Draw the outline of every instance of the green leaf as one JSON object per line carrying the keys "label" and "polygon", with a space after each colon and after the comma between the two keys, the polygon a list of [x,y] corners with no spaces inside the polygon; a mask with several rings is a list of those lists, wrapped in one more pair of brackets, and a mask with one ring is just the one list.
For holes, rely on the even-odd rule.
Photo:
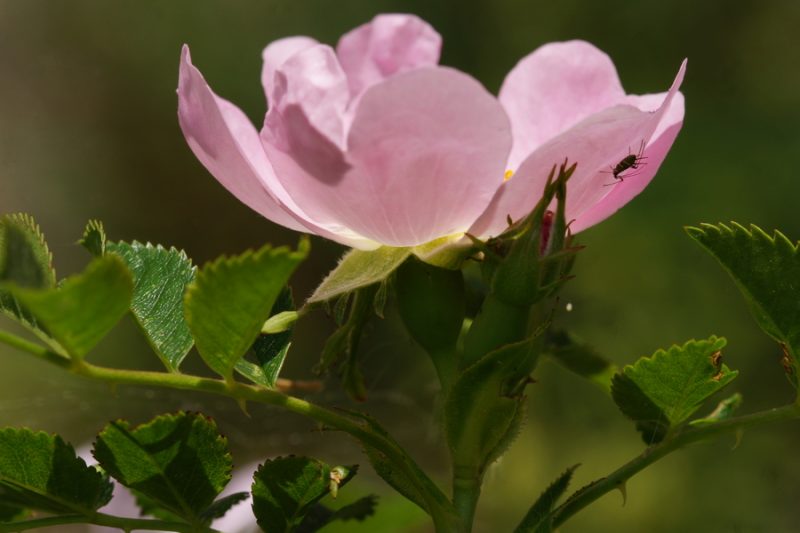
{"label": "green leaf", "polygon": [[316,504],[309,509],[302,522],[297,529],[298,533],[312,533],[317,531],[329,524],[335,521],[348,521],[352,520],[360,522],[365,520],[374,514],[377,503],[377,496],[373,495],[368,495],[348,505],[346,505],[336,510],[333,510],[321,504]]}
{"label": "green leaf", "polygon": [[733,417],[735,413],[741,405],[743,398],[741,394],[737,392],[725,399],[719,402],[715,409],[705,417],[691,421],[690,426],[703,426],[713,424]]}
{"label": "green leaf", "polygon": [[207,522],[216,498],[230,480],[232,463],[225,438],[220,435],[213,421],[199,414],[180,413],[172,415],[162,415],[145,424],[132,429],[127,421],[118,421],[108,424],[96,439],[94,456],[105,470],[122,484],[145,496],[146,501],[151,505],[149,512],[153,513],[153,507],[160,507],[194,524],[203,524]]}
{"label": "green leaf", "polygon": [[308,300],[306,305],[328,301],[373,284],[386,280],[412,253],[412,248],[384,247],[371,251],[365,251],[353,249],[343,256],[338,265],[323,281]]}
{"label": "green leaf", "polygon": [[[52,255],[38,226],[28,214],[13,214],[0,217],[0,283],[10,283],[20,287],[36,289],[46,289],[56,287],[56,275],[52,263]],[[0,310],[41,334],[42,328],[31,314],[24,309],[7,288],[0,286]]]}
{"label": "green leaf", "polygon": [[12,287],[12,294],[49,333],[70,356],[81,358],[93,348],[114,326],[128,310],[133,290],[133,283],[130,272],[120,258],[113,256],[105,256],[93,260],[84,272],[63,281],[59,287],[41,290]]}
{"label": "green leaf", "polygon": [[[256,362],[255,364],[243,359],[237,362],[235,367],[238,372],[254,382],[270,388],[275,388],[282,367],[289,349],[293,328],[293,324],[279,333],[267,334],[261,332],[252,346]],[[285,287],[281,292],[271,310],[271,317],[294,310],[294,302],[289,287]]]}
{"label": "green leaf", "polygon": [[252,488],[253,500],[253,510],[259,526],[266,532],[295,532],[313,505],[330,493],[334,495],[338,488],[348,482],[355,474],[358,467],[332,467],[316,459],[304,457],[288,456],[270,460],[260,466],[255,474]]}
{"label": "green leaf", "polygon": [[742,293],[756,321],[766,333],[785,346],[792,358],[785,366],[795,386],[800,364],[800,289],[800,256],[797,245],[776,230],[772,237],[753,224],[748,229],[732,221],[730,226],[723,224],[702,224],[698,227],[686,227],[687,233],[715,257],[729,273]]}
{"label": "green leaf", "polygon": [[134,286],[131,310],[147,339],[168,370],[177,371],[181,363],[193,345],[193,340],[183,315],[183,298],[186,287],[194,278],[195,270],[185,253],[174,248],[167,249],[135,241],[131,244],[124,242],[108,243],[107,250],[120,256],[133,274]]}
{"label": "green leaf", "polygon": [[27,510],[19,506],[0,503],[0,523],[6,522],[10,522],[24,518],[28,514]]}
{"label": "green leaf", "polygon": [[304,238],[296,252],[284,247],[274,249],[267,245],[255,253],[250,251],[233,258],[221,258],[205,266],[196,275],[194,282],[189,285],[184,300],[185,316],[201,357],[211,369],[227,379],[231,379],[234,367],[252,345],[269,316],[275,301],[295,268],[307,256],[309,242]]}
{"label": "green leaf", "polygon": [[446,433],[455,467],[476,468],[475,475],[482,475],[485,467],[505,451],[518,432],[524,410],[524,398],[522,391],[535,364],[535,337],[524,341],[504,346],[486,355],[476,363],[464,370],[453,386],[446,400],[444,409]]}
{"label": "green leaf", "polygon": [[101,221],[92,219],[86,225],[82,238],[79,240],[79,244],[89,251],[94,256],[98,257],[104,255],[106,250],[106,236],[103,224]]}
{"label": "green leaf", "polygon": [[232,508],[236,505],[248,499],[250,496],[250,492],[237,492],[221,498],[212,503],[203,513],[201,517],[204,521],[209,523],[216,519],[221,518]]}
{"label": "green leaf", "polygon": [[552,517],[551,513],[555,505],[568,487],[575,470],[579,465],[576,465],[569,468],[556,479],[538,498],[516,529],[514,533],[552,533]]}
{"label": "green leaf", "polygon": [[581,341],[565,330],[551,330],[547,332],[544,351],[558,363],[574,373],[598,385],[606,391],[610,392],[612,379],[618,370],[615,365],[597,353],[595,349]]}
{"label": "green leaf", "polygon": [[646,443],[651,444],[663,440],[671,430],[688,419],[707,399],[727,385],[737,376],[738,372],[731,370],[721,362],[721,350],[726,344],[725,339],[712,336],[708,340],[690,341],[682,346],[673,346],[668,351],[658,350],[653,356],[640,358],[634,365],[628,365],[613,378],[612,395],[622,412],[635,421]]}
{"label": "green leaf", "polygon": [[0,430],[0,503],[7,508],[19,506],[55,513],[91,515],[110,500],[113,488],[107,477],[94,468],[87,466],[83,459],[77,457],[73,448],[58,436],[24,429],[6,428]]}

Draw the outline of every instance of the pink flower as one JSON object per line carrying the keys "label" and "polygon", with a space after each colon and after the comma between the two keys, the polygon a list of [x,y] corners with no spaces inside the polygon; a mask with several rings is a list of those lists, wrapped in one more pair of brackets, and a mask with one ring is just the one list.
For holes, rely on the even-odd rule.
{"label": "pink flower", "polygon": [[[180,125],[192,150],[209,171],[237,198],[267,218],[288,228],[319,235],[358,249],[413,246],[466,232],[481,237],[496,236],[506,228],[509,215],[515,221],[525,216],[539,200],[549,168],[565,159],[578,164],[567,194],[567,216],[575,233],[608,217],[642,191],[656,173],[683,123],[683,97],[678,90],[685,70],[685,61],[668,92],[641,96],[625,94],[609,56],[582,40],[544,45],[521,60],[506,77],[497,99],[469,75],[438,64],[441,37],[425,22],[411,15],[382,15],[342,36],[335,50],[308,37],[291,37],[272,42],[263,52],[262,80],[269,108],[260,134],[238,107],[214,94],[191,61],[188,46],[182,52],[178,92]],[[644,161],[616,177],[609,170],[643,145]]]}

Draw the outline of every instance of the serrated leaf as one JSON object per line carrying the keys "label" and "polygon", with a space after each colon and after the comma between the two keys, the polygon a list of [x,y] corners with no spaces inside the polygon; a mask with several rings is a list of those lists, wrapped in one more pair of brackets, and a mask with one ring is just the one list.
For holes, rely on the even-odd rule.
{"label": "serrated leaf", "polygon": [[522,419],[519,412],[524,409],[524,398],[522,388],[535,363],[534,338],[504,346],[490,353],[463,371],[452,387],[444,406],[446,432],[454,465],[476,467],[479,476],[488,464],[497,458],[516,434]]}
{"label": "serrated leaf", "polygon": [[84,230],[83,237],[79,240],[79,244],[89,251],[94,256],[98,257],[105,254],[106,246],[106,235],[102,221],[92,219],[88,222]]}
{"label": "serrated leaf", "polygon": [[231,478],[232,461],[227,449],[226,439],[219,434],[213,421],[199,414],[179,413],[171,415],[163,415],[133,429],[128,422],[121,420],[108,424],[98,436],[94,449],[94,455],[103,469],[125,486],[145,496],[146,500],[150,505],[162,508],[194,524],[205,524],[210,507]]}
{"label": "serrated leaf", "polygon": [[771,237],[754,224],[747,228],[733,221],[730,226],[723,224],[702,224],[698,227],[686,227],[687,233],[715,257],[729,273],[742,293],[756,321],[767,334],[787,346],[792,358],[791,365],[795,379],[800,368],[800,305],[800,256],[798,246],[777,230]]}
{"label": "serrated leaf", "polygon": [[110,500],[113,488],[108,478],[76,456],[74,449],[58,436],[24,429],[6,428],[0,431],[0,503],[9,508],[18,506],[56,513],[91,515]]}
{"label": "serrated leaf", "polygon": [[357,467],[332,467],[318,460],[306,457],[289,456],[275,458],[261,465],[255,474],[252,488],[253,500],[253,510],[259,526],[266,532],[295,532],[312,506],[335,489],[347,483],[355,474]]}
{"label": "serrated leaf", "polygon": [[721,351],[726,343],[725,339],[712,336],[708,340],[690,341],[682,346],[673,346],[667,351],[659,350],[650,357],[642,357],[633,365],[628,365],[613,379],[612,396],[623,413],[634,420],[646,443],[650,444],[661,441],[671,430],[685,421],[711,396],[727,385],[737,376],[738,372],[731,370],[721,362]]}
{"label": "serrated leaf", "polygon": [[330,272],[308,300],[306,304],[313,304],[328,301],[385,280],[412,254],[412,248],[387,247],[386,246],[370,251],[365,251],[353,249],[344,255],[335,269]]}
{"label": "serrated leaf", "polygon": [[[271,334],[260,333],[253,344],[252,348],[254,353],[256,364],[243,359],[237,362],[235,367],[238,372],[254,382],[270,388],[275,388],[281,370],[290,346],[293,325],[283,331]],[[288,287],[284,287],[271,309],[270,316],[273,317],[281,313],[294,310],[294,303],[291,291]]]}
{"label": "serrated leaf", "polygon": [[[56,284],[56,275],[52,263],[52,255],[38,226],[31,216],[24,214],[13,214],[0,217],[0,283],[11,283],[20,287],[39,289],[53,288]],[[44,333],[34,317],[24,309],[5,287],[0,286],[0,311],[8,315],[40,333]]]}
{"label": "serrated leaf", "polygon": [[224,517],[227,512],[236,505],[248,499],[250,496],[250,492],[237,492],[221,498],[212,503],[202,514],[201,518],[206,522],[211,522],[216,519]]}
{"label": "serrated leaf", "polygon": [[556,479],[539,497],[530,509],[519,525],[515,530],[515,533],[552,533],[552,518],[551,513],[555,505],[568,487],[574,472],[578,465],[569,468]]}
{"label": "serrated leaf", "polygon": [[267,245],[256,252],[248,252],[233,258],[221,258],[203,267],[188,288],[184,300],[185,316],[201,357],[211,369],[227,379],[231,379],[234,367],[252,345],[267,319],[278,296],[296,267],[307,255],[308,241],[304,239],[296,252],[284,247],[274,249]]}
{"label": "serrated leaf", "polygon": [[563,330],[548,331],[545,343],[544,352],[561,365],[576,374],[598,385],[606,391],[610,392],[612,378],[618,369],[615,365],[597,353],[597,351],[587,344],[583,343],[568,332]]}
{"label": "serrated leaf", "polygon": [[159,245],[143,244],[135,241],[131,243],[122,242],[110,243],[106,246],[108,252],[118,254],[127,265],[133,275],[134,285],[133,295],[130,308],[135,318],[155,352],[170,371],[177,371],[181,363],[191,348],[194,341],[184,318],[183,307],[183,298],[186,287],[194,278],[195,268],[184,252],[174,248],[166,249]]}
{"label": "serrated leaf", "polygon": [[374,514],[377,503],[377,496],[373,495],[368,495],[348,505],[346,505],[336,510],[331,509],[321,504],[316,504],[310,508],[301,524],[297,529],[297,533],[313,533],[320,530],[327,525],[335,521],[363,521]]}
{"label": "serrated leaf", "polygon": [[128,310],[133,290],[133,283],[130,272],[120,258],[113,256],[105,256],[93,260],[83,273],[65,279],[59,287],[41,290],[11,287],[12,294],[49,333],[52,338],[72,357],[81,358],[93,348],[116,324]]}

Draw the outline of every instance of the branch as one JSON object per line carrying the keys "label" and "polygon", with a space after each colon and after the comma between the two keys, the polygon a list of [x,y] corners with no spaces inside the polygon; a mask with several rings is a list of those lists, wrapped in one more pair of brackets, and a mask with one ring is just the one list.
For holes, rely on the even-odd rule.
{"label": "branch", "polygon": [[0,342],[32,354],[48,362],[56,364],[74,374],[106,382],[207,392],[228,397],[240,402],[251,401],[281,407],[290,411],[313,419],[327,426],[346,432],[364,444],[376,449],[412,482],[417,490],[424,496],[428,510],[438,529],[446,530],[453,525],[448,517],[454,514],[452,504],[440,489],[398,445],[379,431],[374,430],[357,419],[266,387],[184,374],[159,372],[116,369],[97,366],[82,360],[69,360],[43,347],[9,333],[0,331]]}
{"label": "branch", "polygon": [[689,444],[772,422],[800,419],[800,404],[792,404],[786,406],[728,419],[711,424],[697,427],[688,426],[660,444],[648,448],[640,455],[619,468],[607,476],[599,479],[576,492],[553,512],[553,528],[558,527],[575,514],[605,494],[624,485],[629,479],[642,470],[665,456]]}
{"label": "branch", "polygon": [[[0,523],[0,533],[20,532],[38,528],[42,528],[70,524],[92,524],[114,528],[128,532],[138,530],[161,531],[171,531],[179,533],[194,533],[198,531],[196,527],[190,524],[160,520],[120,517],[99,513],[92,516],[76,515],[62,515],[9,523]],[[203,530],[208,533],[220,533],[219,531],[209,528]]]}

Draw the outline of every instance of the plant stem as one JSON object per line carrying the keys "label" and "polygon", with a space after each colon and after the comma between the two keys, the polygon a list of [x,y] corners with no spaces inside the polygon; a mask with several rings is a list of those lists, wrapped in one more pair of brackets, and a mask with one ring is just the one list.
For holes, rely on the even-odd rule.
{"label": "plant stem", "polygon": [[553,527],[557,528],[575,514],[610,491],[624,486],[627,480],[648,466],[674,451],[694,442],[705,440],[721,435],[772,422],[796,419],[800,419],[800,404],[792,404],[779,408],[775,408],[725,420],[702,426],[688,426],[663,442],[648,448],[640,455],[622,466],[607,476],[599,479],[574,493],[568,500],[553,512]]}
{"label": "plant stem", "polygon": [[[127,532],[138,530],[163,531],[171,531],[181,533],[198,533],[196,526],[179,522],[174,522],[161,520],[120,517],[99,513],[92,516],[74,515],[55,516],[10,523],[0,523],[0,533],[19,532],[34,529],[70,524],[89,523],[119,529]],[[206,528],[201,531],[208,533],[220,533],[212,528]]]}
{"label": "plant stem", "polygon": [[454,467],[453,482],[453,503],[459,516],[464,524],[466,530],[471,532],[476,508],[481,492],[481,485],[482,481],[478,475],[471,468],[461,469]]}
{"label": "plant stem", "polygon": [[399,445],[390,438],[357,418],[324,408],[302,399],[265,387],[177,373],[115,369],[97,366],[82,360],[69,360],[38,345],[6,332],[0,332],[0,342],[30,353],[49,362],[54,363],[77,375],[110,383],[162,387],[205,392],[225,396],[241,402],[250,401],[277,406],[313,419],[330,427],[346,432],[364,444],[378,451],[397,469],[403,474],[425,500],[426,506],[438,531],[449,531],[453,529],[454,510],[450,501]]}

